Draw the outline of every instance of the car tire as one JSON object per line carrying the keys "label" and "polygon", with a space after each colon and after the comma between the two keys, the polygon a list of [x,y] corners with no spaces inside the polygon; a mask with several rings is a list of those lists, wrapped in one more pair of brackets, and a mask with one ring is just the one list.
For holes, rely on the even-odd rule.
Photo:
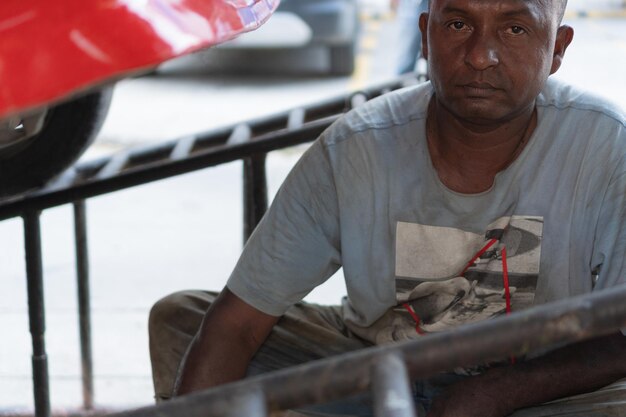
{"label": "car tire", "polygon": [[18,148],[0,151],[0,197],[22,193],[26,191],[43,185],[72,165],[94,140],[106,116],[112,96],[112,87],[103,90],[91,93],[53,107],[48,109],[42,129]]}
{"label": "car tire", "polygon": [[356,50],[355,43],[350,44],[330,47],[330,72],[334,75],[350,75],[354,72],[355,66]]}

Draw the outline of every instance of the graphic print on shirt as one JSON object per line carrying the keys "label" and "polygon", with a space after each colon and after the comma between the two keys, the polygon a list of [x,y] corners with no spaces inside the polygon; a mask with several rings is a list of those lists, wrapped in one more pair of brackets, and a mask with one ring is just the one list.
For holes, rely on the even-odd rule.
{"label": "graphic print on shirt", "polygon": [[538,278],[543,226],[543,217],[517,215],[499,218],[488,226],[483,235],[453,228],[429,226],[398,221],[396,229],[396,294],[398,305],[393,311],[393,324],[384,339],[400,340],[418,337],[420,333],[439,332],[459,325],[483,320],[506,313],[507,309],[514,311],[530,307],[533,303]]}

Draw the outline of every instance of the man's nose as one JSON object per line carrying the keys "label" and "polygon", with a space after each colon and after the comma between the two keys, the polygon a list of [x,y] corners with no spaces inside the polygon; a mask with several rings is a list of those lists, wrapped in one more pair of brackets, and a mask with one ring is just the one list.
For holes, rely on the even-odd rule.
{"label": "man's nose", "polygon": [[488,34],[482,33],[483,34],[478,33],[468,40],[465,62],[476,70],[482,71],[499,64],[498,41]]}

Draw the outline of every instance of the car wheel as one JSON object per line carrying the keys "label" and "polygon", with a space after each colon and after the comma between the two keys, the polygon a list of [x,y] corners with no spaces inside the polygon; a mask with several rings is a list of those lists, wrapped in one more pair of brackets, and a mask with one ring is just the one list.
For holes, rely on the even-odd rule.
{"label": "car wheel", "polygon": [[355,68],[355,62],[356,48],[354,43],[346,45],[336,46],[330,47],[330,72],[335,75],[349,75],[353,73]]}
{"label": "car wheel", "polygon": [[100,128],[108,110],[113,89],[109,88],[91,93],[50,108],[44,109],[26,116],[20,116],[0,121],[0,197],[21,193],[30,189],[41,186],[74,163],[93,141]]}

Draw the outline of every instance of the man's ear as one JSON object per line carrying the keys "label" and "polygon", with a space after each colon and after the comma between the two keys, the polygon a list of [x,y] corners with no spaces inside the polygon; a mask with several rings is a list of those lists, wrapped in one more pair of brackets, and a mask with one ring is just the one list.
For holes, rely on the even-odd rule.
{"label": "man's ear", "polygon": [[419,27],[422,35],[421,38],[422,57],[428,61],[428,42],[427,33],[428,23],[428,19],[429,13],[421,13],[419,20]]}
{"label": "man's ear", "polygon": [[558,28],[555,42],[555,46],[550,74],[554,74],[559,69],[561,65],[567,48],[572,41],[574,36],[574,31],[572,27],[565,25],[563,25]]}

